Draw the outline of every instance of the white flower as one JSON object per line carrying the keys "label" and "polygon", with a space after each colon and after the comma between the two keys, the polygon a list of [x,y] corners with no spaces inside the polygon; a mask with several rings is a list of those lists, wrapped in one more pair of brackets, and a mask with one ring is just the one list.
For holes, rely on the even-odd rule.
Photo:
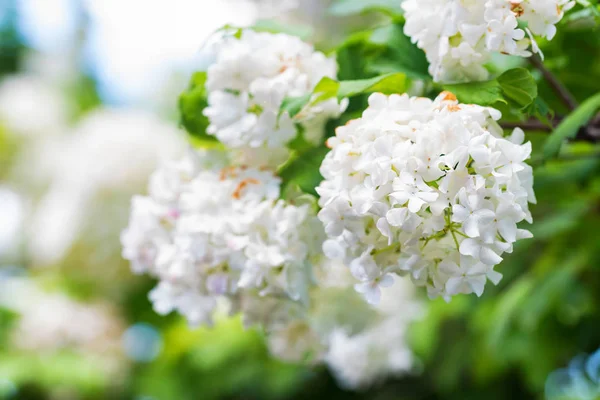
{"label": "white flower", "polygon": [[[429,72],[436,81],[458,81],[486,79],[488,74],[483,65],[489,61],[493,53],[500,52],[512,55],[527,57],[540,52],[533,34],[551,40],[556,33],[556,24],[564,17],[564,12],[574,6],[575,2],[567,0],[487,0],[465,1],[429,0],[406,0],[401,4],[405,11],[406,22],[404,31],[418,47],[424,50],[430,64]],[[519,21],[527,24],[526,32],[518,27]]]}
{"label": "white flower", "polygon": [[34,76],[22,75],[4,79],[0,85],[0,125],[12,132],[19,135],[41,137],[61,132],[67,126],[70,111],[69,104],[58,88],[52,86],[43,80]]}
{"label": "white flower", "polygon": [[472,257],[460,256],[459,263],[449,260],[445,260],[440,263],[439,267],[442,272],[450,277],[445,284],[445,290],[449,295],[453,295],[461,293],[475,293],[478,297],[483,294],[486,281],[490,279],[493,283],[497,284],[502,276],[488,266]]}
{"label": "white flower", "polygon": [[[318,299],[330,301],[326,304],[322,304],[320,310],[315,311],[312,321],[315,328],[325,333],[326,347],[323,358],[341,386],[350,389],[365,388],[391,377],[406,373],[413,368],[413,354],[406,341],[406,331],[409,324],[421,314],[419,304],[414,297],[414,291],[409,281],[400,277],[395,279],[387,275],[394,287],[383,290],[380,304],[376,307],[362,308],[355,306],[351,308],[351,312],[341,310],[349,308],[353,301],[348,292],[337,290],[330,293],[325,288]],[[326,314],[329,318],[330,330],[324,329],[322,319]]]}
{"label": "white flower", "polygon": [[237,148],[247,146],[253,148],[282,148],[297,135],[297,124],[301,123],[304,127],[305,137],[311,140],[319,140],[322,136],[327,119],[338,116],[341,110],[336,101],[332,100],[305,110],[293,120],[286,112],[280,115],[279,110],[285,97],[295,97],[309,94],[323,77],[336,78],[337,66],[335,60],[315,51],[312,46],[295,37],[283,34],[258,33],[248,29],[241,31],[239,38],[231,35],[221,35],[214,61],[208,68],[207,73],[208,106],[204,111],[210,122],[207,132],[215,136],[226,145]]}
{"label": "white flower", "polygon": [[501,117],[496,110],[475,105],[459,104],[451,93],[445,92],[433,101],[406,96],[374,94],[369,98],[369,107],[360,119],[354,120],[336,130],[336,136],[328,140],[331,151],[324,160],[320,170],[324,180],[317,189],[322,209],[318,215],[329,237],[322,249],[328,257],[343,260],[357,281],[355,288],[371,302],[378,301],[380,289],[388,284],[388,274],[409,274],[416,285],[426,287],[430,297],[443,296],[446,300],[457,293],[482,293],[486,280],[499,281],[493,267],[501,262],[503,253],[512,251],[513,244],[528,234],[516,227],[523,219],[532,222],[527,203],[535,201],[531,168],[525,162],[531,154],[530,142],[523,144],[524,133],[517,128],[507,140],[495,120]]}
{"label": "white flower", "polygon": [[395,282],[390,274],[386,274],[382,276],[361,284],[356,284],[355,287],[356,291],[364,295],[365,299],[371,304],[378,304],[381,298],[381,288],[389,287]]}
{"label": "white flower", "polygon": [[300,303],[306,302],[311,281],[311,262],[317,259],[323,238],[319,233],[320,225],[307,206],[295,206],[278,199],[280,194],[280,180],[269,170],[225,165],[223,153],[206,151],[201,153],[190,152],[182,162],[167,164],[156,172],[151,179],[150,197],[134,197],[129,227],[122,233],[123,256],[131,261],[134,272],[147,272],[159,279],[160,283],[150,295],[157,312],[164,314],[176,310],[185,316],[191,324],[209,324],[218,299],[225,298],[236,304],[240,297],[259,296],[290,299]]}
{"label": "white flower", "polygon": [[[110,193],[114,200],[118,196],[129,197],[142,188],[153,170],[164,161],[181,155],[186,147],[181,132],[152,115],[142,111],[127,111],[106,109],[96,111],[88,115],[77,125],[71,134],[52,143],[61,151],[44,151],[43,158],[36,160],[48,175],[48,190],[39,201],[31,218],[29,244],[35,262],[41,265],[49,265],[57,262],[67,255],[74,243],[80,238],[92,242],[85,228],[101,226],[105,229],[93,229],[98,233],[111,228],[112,235],[122,228],[121,219],[115,218],[114,203],[122,204],[118,201],[108,202],[112,214],[104,214],[97,204],[108,204],[97,200]],[[166,213],[170,210],[159,210],[154,207],[153,213]],[[114,246],[110,249],[118,252],[118,247]],[[142,212],[152,212],[148,209]]]}
{"label": "white flower", "polygon": [[465,233],[470,237],[476,237],[480,236],[479,228],[482,223],[489,222],[496,216],[490,208],[493,206],[491,201],[485,200],[482,193],[474,193],[470,195],[467,195],[467,190],[463,187],[458,195],[458,204],[454,204],[452,207],[452,221],[462,223]]}
{"label": "white flower", "polygon": [[486,38],[487,47],[491,49],[496,49],[508,53],[513,53],[516,51],[517,47],[516,41],[522,40],[525,36],[525,32],[522,30],[517,28],[518,24],[517,19],[512,15],[507,17],[503,20],[493,20],[488,23],[489,31]]}
{"label": "white flower", "polygon": [[184,285],[170,284],[169,282],[163,281],[158,284],[149,294],[149,298],[153,304],[155,311],[162,315],[166,315],[173,311],[177,311],[185,316],[191,326],[197,326],[203,324],[212,324],[212,315],[217,304],[216,298],[202,294],[198,291],[192,291],[189,287]]}
{"label": "white flower", "polygon": [[287,361],[325,363],[341,386],[350,389],[366,388],[390,377],[404,374],[411,370],[413,365],[413,356],[406,339],[406,332],[409,325],[422,315],[421,303],[415,298],[415,289],[408,279],[386,275],[381,286],[394,285],[380,290],[381,300],[377,306],[367,304],[351,287],[352,277],[348,269],[341,263],[324,260],[323,264],[315,265],[316,283],[311,289],[310,306],[298,308],[296,303],[266,297],[243,302],[241,309],[246,317],[250,314],[245,311],[250,309],[254,321],[266,325],[267,341],[272,355]]}
{"label": "white flower", "polygon": [[17,277],[0,278],[0,306],[7,308],[18,314],[19,318],[12,333],[13,344],[17,348],[36,352],[45,351],[55,351],[67,348],[83,354],[90,353],[98,357],[108,357],[115,356],[120,349],[120,336],[124,328],[123,323],[110,307],[101,303],[85,303],[77,302],[61,293],[44,292],[35,282],[27,278]]}

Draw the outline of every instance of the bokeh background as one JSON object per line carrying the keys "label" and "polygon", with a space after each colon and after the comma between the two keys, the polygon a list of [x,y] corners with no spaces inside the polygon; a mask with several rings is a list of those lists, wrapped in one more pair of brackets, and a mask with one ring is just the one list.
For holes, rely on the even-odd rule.
{"label": "bokeh background", "polygon": [[[177,98],[198,63],[198,49],[210,33],[223,25],[248,26],[271,18],[301,30],[324,50],[349,31],[376,22],[376,16],[335,16],[328,13],[329,1],[171,0],[0,0],[0,399],[134,399],[138,400],[195,399],[520,399],[567,398],[596,399],[600,379],[600,313],[600,158],[574,159],[537,166],[535,188],[539,203],[534,208],[533,240],[522,242],[500,267],[505,277],[498,287],[489,286],[482,298],[458,296],[449,303],[427,300],[423,317],[411,327],[410,344],[419,361],[414,372],[360,391],[343,391],[324,367],[288,364],[270,357],[260,331],[243,329],[239,319],[221,317],[214,328],[190,329],[179,316],[160,317],[152,311],[146,294],[154,284],[149,278],[133,275],[120,256],[119,234],[127,222],[130,196],[145,191],[147,178],[161,161],[178,156],[186,147],[186,137],[178,127]],[[580,100],[600,90],[600,34],[594,22],[563,28],[546,51],[546,65],[554,70]],[[530,135],[534,148],[543,142],[544,134]],[[542,84],[544,99],[552,99],[552,91]],[[572,145],[575,153],[591,144]],[[560,102],[549,104],[560,113]]]}

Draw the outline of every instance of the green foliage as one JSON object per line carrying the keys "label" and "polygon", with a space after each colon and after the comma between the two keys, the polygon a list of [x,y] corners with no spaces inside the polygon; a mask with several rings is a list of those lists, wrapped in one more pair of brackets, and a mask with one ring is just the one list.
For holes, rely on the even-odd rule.
{"label": "green foliage", "polygon": [[502,94],[502,90],[498,81],[495,79],[493,80],[458,84],[444,85],[444,89],[456,95],[459,101],[466,103],[484,105],[490,106],[495,105],[500,102],[506,104],[508,103]]}
{"label": "green foliage", "polygon": [[305,193],[299,185],[295,183],[285,186],[282,193],[282,197],[287,203],[298,206],[308,205],[312,209],[316,212],[318,210],[317,197],[311,194]]}
{"label": "green foliage", "polygon": [[410,39],[403,33],[403,24],[398,23],[395,23],[380,27],[374,30],[368,39],[366,44],[380,48],[381,54],[370,63],[369,70],[379,73],[404,72],[409,78],[418,79],[430,80],[431,78],[428,73],[428,63],[424,52],[413,44]]}
{"label": "green foliage", "polygon": [[173,325],[165,333],[164,352],[156,362],[141,369],[135,381],[136,391],[155,398],[175,398],[185,400],[206,399],[239,398],[274,399],[299,389],[305,378],[306,371],[297,366],[282,363],[270,358],[262,337],[258,331],[251,329],[243,329],[240,318],[226,319],[220,318],[214,328],[204,328],[192,331],[183,321]]}
{"label": "green foliage", "polygon": [[325,76],[316,86],[312,93],[304,96],[284,99],[281,107],[280,112],[286,112],[293,117],[299,114],[305,107],[309,107],[317,105],[321,102],[335,97],[339,100],[369,93],[378,92],[386,94],[403,93],[406,89],[406,75],[399,73],[392,73],[368,79],[359,80],[343,81],[339,82]]}
{"label": "green foliage", "polygon": [[560,151],[562,145],[565,140],[570,138],[574,138],[580,128],[586,125],[594,116],[600,108],[600,92],[588,99],[563,120],[548,139],[544,147],[544,158],[550,158],[556,156]]}
{"label": "green foliage", "polygon": [[600,11],[597,6],[592,6],[591,4],[585,8],[569,14],[563,20],[564,28],[573,31],[585,31],[590,29],[594,29],[600,26]]}
{"label": "green foliage", "polygon": [[290,184],[296,185],[305,193],[316,195],[315,187],[321,182],[322,177],[319,171],[320,166],[329,149],[324,147],[316,147],[303,151],[295,151],[291,156],[287,162],[280,166],[277,172],[282,180],[282,186],[284,191]]}
{"label": "green foliage", "polygon": [[337,97],[339,98],[352,97],[361,94],[377,92],[385,94],[403,93],[406,89],[406,75],[399,73],[390,73],[382,76],[368,79],[351,81],[346,81],[340,82],[337,92]]}
{"label": "green foliage", "polygon": [[179,100],[179,107],[181,118],[181,125],[185,128],[188,133],[197,139],[208,142],[216,142],[215,137],[207,134],[206,130],[209,124],[208,118],[204,116],[202,112],[207,106],[207,95],[205,87],[206,79],[206,72],[195,72],[192,77],[188,89],[181,94]]}
{"label": "green foliage", "polygon": [[83,357],[79,354],[67,351],[58,351],[54,353],[45,354],[9,352],[4,353],[0,367],[0,378],[14,382],[17,386],[35,383],[41,386],[51,388],[61,386],[65,389],[78,392],[88,398],[99,398],[103,394],[108,395],[105,391],[111,384],[98,360],[93,357]]}
{"label": "green foliage", "polygon": [[4,127],[0,124],[0,178],[4,178],[2,177],[9,172],[9,167],[13,162],[17,152],[18,146],[16,138],[8,133]]}
{"label": "green foliage", "polygon": [[[459,84],[443,85],[444,89],[454,93],[461,102],[476,104],[487,106],[497,106],[499,102],[515,108],[518,110],[523,110],[533,104],[537,97],[538,92],[536,83],[533,77],[529,71],[523,68],[516,68],[507,71],[496,78],[488,81],[464,83]],[[542,107],[542,103],[538,103],[538,107]]]}
{"label": "green foliage", "polygon": [[21,43],[17,25],[17,2],[14,0],[3,0],[3,4],[0,7],[0,77],[4,74],[17,72],[21,62],[21,58],[27,48]]}
{"label": "green foliage", "polygon": [[393,0],[336,0],[329,9],[329,11],[332,15],[341,16],[345,16],[355,14],[359,14],[371,11],[378,11],[391,16],[400,16],[403,12],[400,2]]}
{"label": "green foliage", "polygon": [[503,95],[519,109],[523,109],[532,104],[538,95],[536,83],[531,74],[526,69],[520,68],[516,68],[505,72],[496,79],[500,86]]}
{"label": "green foliage", "polygon": [[550,109],[547,103],[540,97],[536,97],[532,104],[527,108],[526,114],[530,115],[534,117],[543,123],[550,128],[552,128],[552,124],[551,120],[555,118],[554,111]]}
{"label": "green foliage", "polygon": [[[399,22],[393,22],[388,24],[352,34],[346,40],[337,50],[340,69],[339,75],[340,79],[355,79],[367,76],[399,72],[406,74],[411,79],[431,80],[428,71],[428,64],[424,52],[413,44],[403,31],[403,24]],[[348,73],[346,69],[352,69],[353,73]]]}

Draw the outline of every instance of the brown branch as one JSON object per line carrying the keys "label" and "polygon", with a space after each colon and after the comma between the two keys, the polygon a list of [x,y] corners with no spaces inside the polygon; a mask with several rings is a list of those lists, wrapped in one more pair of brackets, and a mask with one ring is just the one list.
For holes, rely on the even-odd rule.
{"label": "brown branch", "polygon": [[505,122],[499,123],[503,129],[509,129],[520,128],[524,130],[533,130],[538,131],[551,132],[556,126],[555,124],[551,127],[545,124],[540,121],[533,119],[521,122]]}
{"label": "brown branch", "polygon": [[[562,117],[557,117],[551,121],[553,127],[551,127],[536,119],[530,119],[526,121],[516,122],[501,122],[500,125],[503,129],[509,129],[520,128],[526,131],[536,131],[550,133],[562,122]],[[575,141],[581,141],[595,143],[600,142],[600,112],[594,117],[588,123],[580,128],[576,135],[572,140]]]}
{"label": "brown branch", "polygon": [[531,64],[537,68],[542,74],[545,79],[554,91],[558,94],[560,98],[567,107],[571,111],[577,108],[578,104],[574,97],[569,91],[558,79],[553,73],[544,66],[542,61],[538,54],[533,56],[529,58]]}

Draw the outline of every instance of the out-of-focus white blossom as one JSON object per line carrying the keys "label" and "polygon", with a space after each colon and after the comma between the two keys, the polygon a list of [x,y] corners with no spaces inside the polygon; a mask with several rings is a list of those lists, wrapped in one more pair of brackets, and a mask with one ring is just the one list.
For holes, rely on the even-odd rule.
{"label": "out-of-focus white blossom", "polygon": [[[78,125],[70,135],[59,138],[55,143],[56,151],[49,151],[50,147],[42,148],[42,156],[35,161],[50,181],[49,189],[39,202],[31,219],[31,229],[30,247],[35,260],[41,264],[51,264],[61,259],[76,240],[95,207],[95,199],[108,193],[112,195],[121,194],[130,195],[143,186],[154,169],[163,161],[174,158],[183,153],[186,146],[181,132],[150,114],[136,111],[100,110],[89,115]],[[105,216],[101,219],[102,227],[110,226]],[[113,221],[113,225],[121,226],[122,221]]]}
{"label": "out-of-focus white blossom", "polygon": [[511,252],[515,241],[532,236],[528,231],[516,228],[522,220],[532,221],[527,202],[534,202],[532,168],[525,163],[531,152],[531,143],[524,143],[523,131],[516,128],[510,137],[504,139],[502,130],[496,122],[500,115],[497,110],[474,105],[459,104],[451,93],[444,92],[435,100],[398,95],[373,94],[362,117],[338,128],[335,136],[327,141],[332,150],[325,158],[320,171],[325,179],[317,189],[322,209],[318,215],[329,238],[322,248],[327,257],[344,260],[357,282],[355,287],[370,303],[378,303],[382,289],[392,283],[391,274],[410,275],[415,284],[426,287],[430,297],[441,296],[448,300],[454,295],[464,293],[482,294],[487,280],[497,283],[502,277],[493,267],[502,261],[502,253]]}
{"label": "out-of-focus white blossom", "polygon": [[211,323],[212,314],[219,298],[227,298],[236,304],[245,296],[288,298],[300,302],[306,301],[311,277],[311,259],[320,253],[322,238],[319,234],[320,224],[307,205],[295,206],[280,200],[280,179],[267,169],[228,166],[225,156],[220,153],[206,151],[198,154],[191,152],[182,161],[165,165],[151,177],[149,197],[134,197],[129,228],[122,234],[123,256],[131,261],[133,270],[138,273],[146,272],[158,278],[161,283],[149,294],[157,312],[164,314],[176,310],[185,316],[191,324]]}
{"label": "out-of-focus white blossom", "polygon": [[54,87],[44,80],[32,75],[20,75],[7,78],[0,82],[0,125],[7,129],[12,133],[20,135],[42,137],[61,132],[66,127],[70,112],[69,105],[63,95]]}
{"label": "out-of-focus white blossom", "polygon": [[346,267],[337,262],[326,262],[320,269],[318,284],[312,290],[310,308],[302,314],[287,313],[287,320],[279,318],[277,324],[268,326],[268,341],[271,352],[279,358],[292,361],[308,361],[326,364],[341,386],[350,389],[365,388],[391,377],[409,373],[413,367],[414,359],[406,338],[406,333],[410,324],[422,314],[421,306],[415,296],[415,289],[408,279],[397,277],[394,287],[383,290],[382,301],[376,306],[367,305],[352,288],[351,283],[352,279]]}
{"label": "out-of-focus white blossom", "polygon": [[90,353],[106,356],[118,356],[120,349],[120,338],[124,329],[122,322],[106,305],[78,303],[61,293],[51,293],[43,291],[32,281],[26,278],[13,277],[0,280],[0,306],[5,307],[15,312],[19,318],[12,336],[14,345],[18,348],[23,350],[51,352],[66,349],[75,350],[82,353]]}
{"label": "out-of-focus white blossom", "polygon": [[293,119],[286,112],[280,115],[279,111],[284,98],[308,95],[323,77],[335,78],[337,70],[335,59],[326,57],[323,53],[315,51],[313,47],[296,37],[284,34],[259,33],[245,28],[237,38],[229,32],[220,32],[218,40],[212,40],[204,51],[205,57],[212,60],[207,71],[208,106],[204,111],[210,122],[208,133],[215,136],[226,145],[234,148],[247,147],[253,148],[266,147],[270,149],[282,148],[298,134],[297,124],[303,124],[306,137],[315,140],[321,138],[327,119],[339,115],[340,107],[334,98],[318,108],[310,109]]}
{"label": "out-of-focus white blossom", "polygon": [[14,255],[15,249],[22,237],[22,233],[25,216],[25,212],[26,208],[22,197],[16,192],[9,187],[2,185],[0,187],[0,221],[2,221],[0,224],[0,259],[3,259],[4,257]]}
{"label": "out-of-focus white blossom", "polygon": [[[429,72],[436,81],[484,80],[489,75],[483,65],[489,61],[493,52],[528,57],[539,51],[533,35],[551,40],[556,34],[556,25],[562,18],[565,12],[575,5],[575,1],[563,0],[407,0],[402,3],[405,13],[406,23],[403,31],[426,53],[430,65]],[[519,23],[525,23],[527,27],[523,29]]]}

